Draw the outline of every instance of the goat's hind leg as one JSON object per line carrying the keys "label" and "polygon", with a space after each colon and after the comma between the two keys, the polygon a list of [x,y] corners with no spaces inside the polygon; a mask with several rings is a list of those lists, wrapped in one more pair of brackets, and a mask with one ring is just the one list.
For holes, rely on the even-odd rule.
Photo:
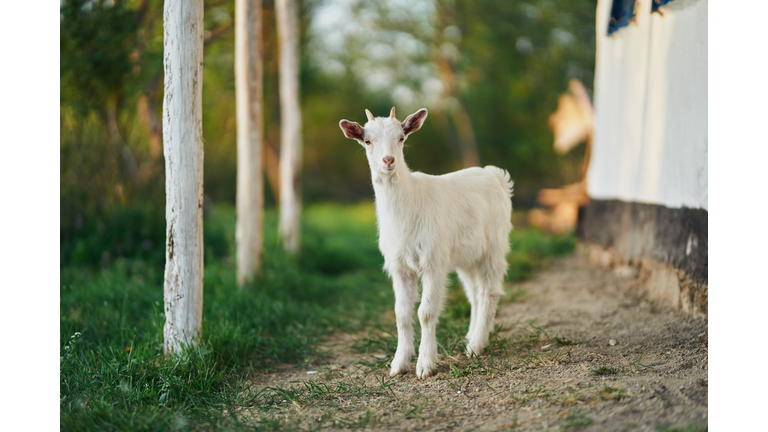
{"label": "goat's hind leg", "polygon": [[478,315],[476,298],[478,290],[476,276],[474,270],[457,269],[457,274],[463,286],[467,299],[471,306],[471,312],[470,323],[466,339],[470,340],[475,329]]}
{"label": "goat's hind leg", "polygon": [[471,356],[474,355],[481,355],[487,344],[489,335],[494,326],[494,320],[499,299],[504,295],[503,284],[503,280],[506,267],[506,260],[502,263],[495,263],[478,269],[478,282],[476,293],[476,301],[472,311],[475,316],[475,307],[477,310],[477,316],[474,328],[467,347],[467,354]]}
{"label": "goat's hind leg", "polygon": [[396,352],[391,364],[390,376],[407,373],[409,369],[410,360],[415,353],[414,345],[413,341],[414,337],[413,328],[413,314],[416,301],[418,297],[418,290],[417,275],[409,269],[401,267],[395,270],[392,275],[395,298],[395,308],[398,336],[398,343]]}

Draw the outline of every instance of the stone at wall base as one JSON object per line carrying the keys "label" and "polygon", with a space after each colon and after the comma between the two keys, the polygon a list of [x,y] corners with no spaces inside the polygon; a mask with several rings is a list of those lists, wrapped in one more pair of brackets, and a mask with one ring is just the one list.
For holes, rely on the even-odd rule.
{"label": "stone at wall base", "polygon": [[589,261],[593,264],[612,269],[618,274],[637,275],[638,286],[650,300],[664,305],[675,310],[679,310],[696,315],[708,315],[708,284],[694,282],[683,270],[677,269],[671,265],[649,258],[644,258],[640,260],[628,260],[623,258],[611,249],[606,249],[594,243],[582,243],[578,246],[580,250],[589,257]]}

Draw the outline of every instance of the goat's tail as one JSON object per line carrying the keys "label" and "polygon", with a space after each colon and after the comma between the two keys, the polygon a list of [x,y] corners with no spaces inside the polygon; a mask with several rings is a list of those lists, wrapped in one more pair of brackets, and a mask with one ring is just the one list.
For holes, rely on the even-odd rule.
{"label": "goat's tail", "polygon": [[483,168],[489,171],[497,176],[499,180],[501,185],[507,193],[510,198],[513,196],[513,188],[514,182],[511,178],[510,174],[507,171],[497,167],[489,165]]}

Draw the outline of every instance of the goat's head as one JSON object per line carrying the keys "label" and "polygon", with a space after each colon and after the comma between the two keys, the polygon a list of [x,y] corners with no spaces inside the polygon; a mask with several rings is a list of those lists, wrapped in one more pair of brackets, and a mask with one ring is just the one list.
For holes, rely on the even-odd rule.
{"label": "goat's head", "polygon": [[410,134],[420,129],[427,116],[427,110],[423,108],[407,117],[401,124],[395,117],[395,107],[393,107],[389,117],[374,117],[369,110],[365,110],[368,121],[364,127],[357,123],[342,119],[339,124],[346,137],[358,141],[366,150],[366,154],[372,171],[383,176],[391,175],[400,166],[405,166],[403,151],[404,142]]}

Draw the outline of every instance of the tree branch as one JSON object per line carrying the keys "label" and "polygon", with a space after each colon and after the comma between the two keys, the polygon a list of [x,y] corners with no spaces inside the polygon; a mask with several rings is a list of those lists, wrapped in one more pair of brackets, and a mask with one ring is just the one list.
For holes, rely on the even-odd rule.
{"label": "tree branch", "polygon": [[204,40],[204,46],[206,46],[213,41],[219,37],[228,30],[232,27],[234,21],[230,20],[228,22],[206,33]]}

